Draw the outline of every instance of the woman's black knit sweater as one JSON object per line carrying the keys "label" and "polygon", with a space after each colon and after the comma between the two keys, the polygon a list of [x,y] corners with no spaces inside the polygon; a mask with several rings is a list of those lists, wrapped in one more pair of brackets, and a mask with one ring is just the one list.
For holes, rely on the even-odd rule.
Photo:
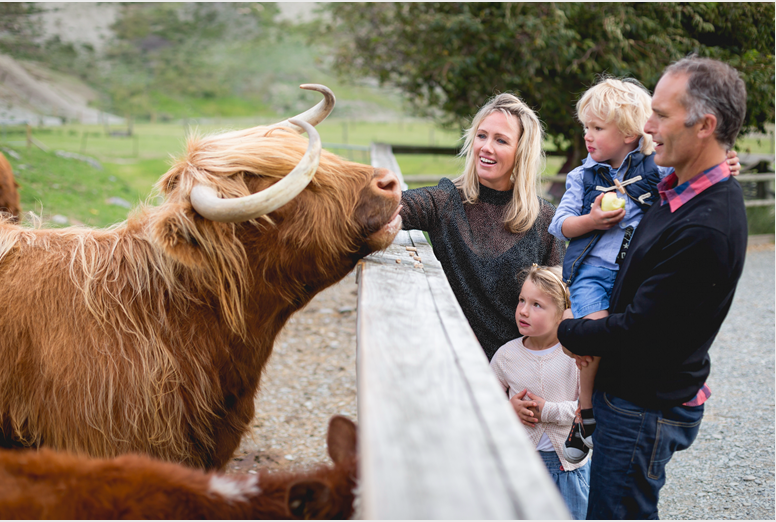
{"label": "woman's black knit sweater", "polygon": [[497,191],[481,185],[477,204],[463,204],[461,193],[448,178],[443,178],[437,187],[426,187],[405,191],[402,195],[403,229],[419,229],[427,232],[431,241],[434,253],[439,260],[455,295],[461,307],[489,360],[501,345],[520,336],[515,319],[519,290],[516,276],[520,270],[533,264],[553,266],[562,264],[566,244],[547,232],[555,211],[555,206],[540,198],[540,212],[532,228],[525,233],[513,234],[506,229],[503,216],[513,191]]}

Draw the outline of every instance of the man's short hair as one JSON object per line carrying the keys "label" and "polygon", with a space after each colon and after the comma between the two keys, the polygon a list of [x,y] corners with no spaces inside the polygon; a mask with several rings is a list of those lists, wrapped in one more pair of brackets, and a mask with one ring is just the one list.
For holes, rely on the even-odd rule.
{"label": "man's short hair", "polygon": [[728,149],[732,147],[742,126],[746,111],[746,88],[736,69],[718,60],[691,55],[672,64],[665,69],[664,74],[685,74],[689,76],[685,95],[679,100],[688,113],[685,125],[689,127],[695,124],[706,114],[712,114],[718,119],[715,134],[716,140]]}

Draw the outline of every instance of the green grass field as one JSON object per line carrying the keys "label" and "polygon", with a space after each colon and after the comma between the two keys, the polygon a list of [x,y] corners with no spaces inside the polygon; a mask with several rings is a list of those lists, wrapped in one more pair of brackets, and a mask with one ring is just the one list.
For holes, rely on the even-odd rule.
{"label": "green grass field", "polygon": [[[48,152],[27,145],[25,128],[4,128],[0,133],[0,148],[10,149],[20,156],[18,160],[6,153],[17,180],[23,207],[43,217],[51,226],[59,226],[49,222],[52,216],[59,214],[67,217],[71,223],[81,223],[92,226],[108,226],[126,219],[128,209],[105,202],[112,197],[120,197],[135,206],[150,197],[154,183],[170,168],[172,160],[185,152],[186,137],[192,133],[206,134],[256,125],[274,123],[281,118],[241,118],[201,123],[191,120],[188,125],[172,123],[138,123],[133,126],[133,137],[112,137],[103,126],[72,124],[50,128],[34,128],[31,133],[35,140],[47,148]],[[411,120],[391,124],[342,120],[328,120],[317,127],[324,143],[366,146],[373,142],[450,146],[456,145],[458,136],[453,132],[437,129],[430,123]],[[407,156],[407,173],[453,174],[458,168],[456,158],[451,156]],[[102,164],[104,170],[97,170],[85,162],[57,157],[53,151],[61,150],[95,158]],[[368,151],[330,148],[334,152],[353,161],[369,163]],[[112,126],[108,131],[124,131],[124,127]]]}
{"label": "green grass field", "polygon": [[81,224],[89,226],[104,227],[125,220],[130,209],[109,202],[109,198],[119,198],[134,207],[146,198],[149,192],[144,184],[136,188],[107,168],[99,170],[87,163],[78,160],[59,157],[50,152],[44,152],[36,148],[14,147],[3,146],[16,152],[18,159],[6,154],[13,168],[15,178],[18,184],[23,212],[31,211],[43,219],[46,226],[63,226],[51,222],[53,215],[67,216],[70,224]]}

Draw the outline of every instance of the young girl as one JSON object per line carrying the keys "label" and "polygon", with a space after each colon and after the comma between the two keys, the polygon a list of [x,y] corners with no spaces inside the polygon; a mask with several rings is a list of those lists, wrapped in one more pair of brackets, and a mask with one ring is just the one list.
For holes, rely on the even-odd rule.
{"label": "young girl", "polygon": [[560,491],[573,517],[578,520],[585,519],[589,489],[589,458],[574,464],[565,459],[563,449],[567,433],[574,420],[579,393],[579,372],[573,359],[563,353],[556,334],[564,310],[570,307],[568,290],[562,281],[560,267],[542,267],[535,265],[520,272],[518,279],[523,281],[515,314],[518,329],[523,336],[501,346],[492,359],[491,365],[522,423],[528,427],[527,431]]}

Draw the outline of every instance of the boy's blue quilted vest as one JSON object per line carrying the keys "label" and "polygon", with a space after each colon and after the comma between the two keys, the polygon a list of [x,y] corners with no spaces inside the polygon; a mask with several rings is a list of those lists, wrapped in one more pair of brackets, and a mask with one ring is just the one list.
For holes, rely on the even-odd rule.
{"label": "boy's blue quilted vest", "polygon": [[[646,157],[641,152],[633,152],[627,157],[628,165],[623,178],[623,182],[634,180],[624,187],[627,196],[637,204],[645,211],[658,199],[657,185],[660,180],[658,168],[654,162],[654,153]],[[576,272],[586,256],[590,253],[600,237],[606,231],[600,230],[595,230],[586,234],[570,240],[564,259],[563,274],[564,282],[570,286]],[[607,167],[600,166],[596,168],[584,168],[583,185],[584,190],[582,215],[589,214],[593,203],[597,196],[604,192],[596,187],[611,187],[615,185]]]}

